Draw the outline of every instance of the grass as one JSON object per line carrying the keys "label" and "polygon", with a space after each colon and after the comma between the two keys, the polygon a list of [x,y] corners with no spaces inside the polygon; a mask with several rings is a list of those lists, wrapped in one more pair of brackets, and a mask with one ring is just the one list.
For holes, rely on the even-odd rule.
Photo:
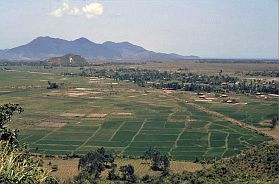
{"label": "grass", "polygon": [[[56,68],[50,70],[34,67],[15,67],[13,72],[0,71],[0,91],[11,91],[0,93],[0,103],[18,103],[25,109],[24,113],[14,119],[12,126],[20,129],[20,139],[30,145],[32,151],[48,154],[62,154],[71,153],[84,154],[88,151],[103,146],[125,155],[140,156],[150,145],[169,155],[174,159],[179,160],[213,159],[232,155],[251,146],[256,146],[270,139],[247,129],[244,129],[199,110],[192,105],[180,102],[171,97],[166,97],[161,90],[141,88],[130,83],[117,81],[118,85],[110,85],[113,81],[106,79],[99,80],[93,83],[88,78],[60,76],[61,72],[69,70],[77,70],[77,68]],[[233,118],[247,122],[257,126],[259,121],[267,119],[274,114],[276,101],[272,100],[263,102],[251,97],[239,96],[248,101],[248,105],[241,107],[227,106],[223,104],[202,105],[205,107],[224,114]],[[92,93],[75,97],[68,96],[67,93],[72,90],[80,92],[77,88],[88,88]],[[58,90],[46,90],[47,80],[60,83],[64,82],[64,87]],[[65,123],[63,127],[39,126],[41,122]],[[88,118],[87,116],[93,113],[103,113],[108,115],[102,118]],[[84,114],[85,117],[61,116],[62,113],[75,113]],[[128,113],[132,115],[117,115],[117,113]],[[243,119],[243,113],[247,114],[249,118]],[[185,93],[185,99],[192,95]],[[34,71],[40,73],[29,73]]]}

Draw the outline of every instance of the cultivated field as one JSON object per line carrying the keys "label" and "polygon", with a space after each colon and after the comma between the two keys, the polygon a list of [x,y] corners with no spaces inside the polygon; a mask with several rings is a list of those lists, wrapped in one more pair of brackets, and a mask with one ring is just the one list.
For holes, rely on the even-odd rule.
{"label": "cultivated field", "polygon": [[[248,96],[239,96],[246,104],[231,105],[219,103],[208,103],[191,100],[196,95],[188,92],[168,91],[142,88],[130,83],[100,78],[90,78],[62,76],[60,72],[70,72],[79,71],[79,68],[62,68],[44,69],[40,67],[13,67],[8,71],[0,70],[0,104],[9,103],[19,103],[25,110],[23,114],[17,115],[11,125],[19,129],[20,140],[28,144],[33,152],[56,155],[73,153],[82,154],[102,146],[113,150],[123,155],[140,156],[150,146],[158,148],[161,152],[168,153],[173,159],[178,160],[212,159],[230,156],[240,152],[249,147],[257,145],[272,139],[248,129],[242,128],[223,118],[214,115],[198,107],[203,107],[210,111],[215,111],[232,118],[256,126],[261,126],[261,122],[270,119],[277,114],[278,106],[276,99],[263,100]],[[47,89],[47,81],[63,83],[62,88],[55,90]]]}

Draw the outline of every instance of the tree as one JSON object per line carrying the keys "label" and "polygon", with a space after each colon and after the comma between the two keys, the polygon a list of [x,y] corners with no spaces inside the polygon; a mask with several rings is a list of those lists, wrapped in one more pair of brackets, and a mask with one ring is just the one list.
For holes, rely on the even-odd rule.
{"label": "tree", "polygon": [[128,164],[129,165],[122,166],[120,167],[120,171],[122,174],[122,180],[127,181],[129,183],[135,183],[136,181],[136,176],[134,174],[134,167],[132,165]]}
{"label": "tree", "polygon": [[109,171],[107,179],[110,180],[116,180],[120,178],[118,177],[120,176],[116,175],[115,171],[116,173],[116,169],[117,165],[115,164],[113,164],[112,167],[113,168]]}
{"label": "tree", "polygon": [[47,89],[58,89],[59,87],[57,83],[53,83],[49,81],[48,80],[48,85]]}
{"label": "tree", "polygon": [[157,171],[161,169],[161,156],[159,151],[155,152],[152,158],[152,164],[151,169],[155,171]]}
{"label": "tree", "polygon": [[[96,151],[87,153],[87,154],[82,157],[79,161],[78,168],[81,172],[80,174],[82,174],[79,178],[83,176],[87,176],[86,177],[89,175],[94,179],[100,178],[100,176],[101,172],[105,170],[106,167],[112,167],[114,163],[115,156],[113,152],[106,150],[102,147],[103,148],[98,148]],[[109,166],[106,164],[108,163],[112,164]],[[84,174],[84,172],[89,174],[88,175]]]}
{"label": "tree", "polygon": [[94,177],[92,178],[99,178],[101,173],[101,172],[105,170],[104,162],[104,158],[103,155],[102,155],[96,151],[97,152],[90,152],[88,153],[79,160],[79,162],[78,169],[88,173]]}
{"label": "tree", "polygon": [[167,155],[165,155],[161,157],[161,159],[163,163],[163,167],[162,176],[166,176],[170,174],[170,163],[169,159]]}
{"label": "tree", "polygon": [[4,141],[8,141],[8,142],[13,144],[17,144],[17,130],[12,130],[7,128],[6,125],[11,119],[15,112],[21,113],[24,110],[18,105],[20,104],[5,104],[0,106],[0,140]]}
{"label": "tree", "polygon": [[278,117],[273,117],[271,123],[271,128],[275,128],[278,124]]}
{"label": "tree", "polygon": [[145,151],[144,155],[141,157],[145,159],[150,159],[152,160],[151,169],[155,171],[162,171],[162,176],[164,176],[169,175],[170,171],[170,164],[169,157],[166,155],[161,155],[161,153],[156,149],[152,147],[149,147],[149,149]]}
{"label": "tree", "polygon": [[158,150],[153,147],[150,146],[145,152],[143,156],[141,157],[146,160],[152,159],[156,152],[158,152]]}

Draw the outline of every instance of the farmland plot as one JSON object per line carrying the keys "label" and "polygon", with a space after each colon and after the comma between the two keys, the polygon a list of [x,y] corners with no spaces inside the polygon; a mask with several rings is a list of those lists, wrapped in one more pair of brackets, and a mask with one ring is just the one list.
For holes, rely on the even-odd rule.
{"label": "farmland plot", "polygon": [[[11,74],[0,70],[0,91],[7,91],[0,94],[0,103],[18,103],[26,110],[23,114],[15,117],[12,126],[20,129],[20,139],[28,144],[33,152],[56,155],[73,153],[82,154],[102,146],[115,151],[123,155],[140,156],[151,146],[169,155],[176,160],[216,159],[233,155],[243,150],[270,140],[270,138],[256,133],[250,130],[242,128],[200,110],[190,104],[179,102],[174,98],[163,96],[161,90],[145,89],[123,81],[111,86],[113,81],[105,79],[92,83],[89,78],[75,77],[67,77],[59,75],[58,72],[51,75],[45,75],[38,73],[26,74],[27,69],[19,69]],[[56,90],[46,90],[47,80],[56,81],[61,81],[62,77],[65,83],[63,88]],[[91,92],[84,95],[67,95],[72,89]],[[245,120],[240,118],[233,115],[234,119]],[[268,111],[269,105],[262,109]],[[256,118],[263,119],[268,117],[262,116]],[[53,92],[57,95],[45,95]],[[225,111],[227,108],[218,108]],[[46,122],[53,123],[48,125]]]}

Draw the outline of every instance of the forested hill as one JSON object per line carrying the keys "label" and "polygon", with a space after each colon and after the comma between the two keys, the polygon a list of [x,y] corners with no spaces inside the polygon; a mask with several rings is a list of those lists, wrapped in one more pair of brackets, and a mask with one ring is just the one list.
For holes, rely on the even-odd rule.
{"label": "forested hill", "polygon": [[78,55],[70,54],[65,55],[60,57],[55,57],[45,60],[44,62],[49,65],[54,66],[75,66],[80,67],[88,65],[88,63],[85,58],[82,57]]}

